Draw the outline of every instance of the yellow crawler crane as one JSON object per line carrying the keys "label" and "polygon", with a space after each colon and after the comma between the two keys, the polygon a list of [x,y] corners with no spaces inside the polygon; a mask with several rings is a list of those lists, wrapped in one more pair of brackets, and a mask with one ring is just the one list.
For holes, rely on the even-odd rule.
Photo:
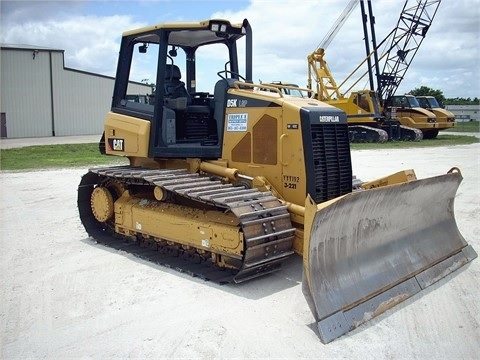
{"label": "yellow crawler crane", "polygon": [[[321,341],[327,343],[469,262],[477,255],[458,231],[453,214],[453,200],[462,177],[457,169],[433,178],[417,180],[413,171],[408,170],[366,183],[354,180],[352,173],[347,120],[344,111],[314,99],[287,96],[276,85],[252,83],[252,32],[247,19],[240,24],[216,19],[198,22],[167,23],[125,32],[122,39],[111,110],[106,117],[100,149],[104,154],[128,157],[130,165],[91,169],[83,176],[78,189],[78,205],[81,220],[88,234],[101,243],[218,283],[242,282],[275,271],[294,254],[303,255],[304,267],[303,291],[317,323]],[[225,55],[213,92],[197,92],[196,64],[201,60],[200,55],[220,57],[222,48]],[[129,90],[129,83],[144,75],[139,65],[153,69],[155,86],[147,86],[146,101],[136,102]],[[244,40],[245,76],[240,76],[236,42]],[[174,58],[183,50],[184,64]],[[182,81],[181,66],[187,81]]]}

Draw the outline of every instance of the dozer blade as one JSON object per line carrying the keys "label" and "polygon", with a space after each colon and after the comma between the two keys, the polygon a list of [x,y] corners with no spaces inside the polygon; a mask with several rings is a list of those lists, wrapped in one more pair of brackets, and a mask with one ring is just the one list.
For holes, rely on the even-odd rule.
{"label": "dozer blade", "polygon": [[454,198],[462,178],[460,173],[450,173],[445,175],[352,193],[317,206],[310,198],[306,200],[303,291],[316,320],[321,341],[327,343],[401,302],[476,258],[477,254],[466,242],[458,230],[454,216]]}

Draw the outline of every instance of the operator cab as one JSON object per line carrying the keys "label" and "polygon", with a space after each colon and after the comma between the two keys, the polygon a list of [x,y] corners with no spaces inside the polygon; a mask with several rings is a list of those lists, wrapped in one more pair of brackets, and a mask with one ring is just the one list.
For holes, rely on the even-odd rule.
{"label": "operator cab", "polygon": [[[240,24],[233,24],[224,20],[209,20],[204,22],[163,24],[123,33],[112,103],[112,112],[150,121],[149,156],[153,158],[158,157],[190,157],[217,158],[221,156],[227,90],[236,80],[251,81],[251,30],[247,20]],[[241,76],[237,54],[237,41],[242,38],[246,39],[245,70],[246,76]],[[143,85],[145,94],[138,94]]]}
{"label": "operator cab", "polygon": [[402,108],[418,108],[421,106],[420,105],[415,97],[410,95],[411,96],[400,95],[398,96],[393,96],[392,99],[392,106]]}
{"label": "operator cab", "polygon": [[435,97],[431,96],[420,96],[422,97],[417,97],[417,101],[418,101],[421,107],[431,111],[433,109],[438,109],[442,108]]}

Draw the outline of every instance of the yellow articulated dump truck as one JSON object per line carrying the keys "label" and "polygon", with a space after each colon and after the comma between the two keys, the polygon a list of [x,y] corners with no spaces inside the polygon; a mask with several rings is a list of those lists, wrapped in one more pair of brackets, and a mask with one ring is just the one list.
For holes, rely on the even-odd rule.
{"label": "yellow articulated dump truck", "polygon": [[425,96],[415,96],[420,106],[425,109],[431,112],[436,116],[437,124],[438,128],[436,132],[432,131],[430,135],[433,139],[438,135],[438,131],[447,130],[455,127],[456,122],[455,119],[455,115],[451,112],[441,107],[437,100],[434,96]]}
{"label": "yellow articulated dump truck", "polygon": [[[217,283],[238,283],[271,273],[296,254],[303,257],[303,291],[316,320],[321,341],[327,343],[468,263],[477,256],[458,231],[453,212],[453,202],[462,177],[458,168],[433,178],[417,179],[411,169],[366,183],[353,180],[346,113],[339,109],[314,99],[289,96],[273,85],[252,83],[252,30],[247,20],[237,24],[215,19],[200,22],[166,23],[125,32],[122,37],[111,108],[106,116],[103,135],[99,145],[101,153],[128,158],[129,166],[92,167],[82,178],[78,188],[79,215],[88,234],[98,242]],[[130,94],[129,83],[145,78],[148,71],[152,91],[144,96],[150,101],[137,102]],[[208,77],[205,72],[210,67],[213,56],[223,64]],[[197,80],[211,81],[211,91],[199,92]],[[246,49],[239,62],[238,48]],[[206,68],[198,69],[203,60]]]}
{"label": "yellow articulated dump truck", "polygon": [[389,104],[385,111],[389,116],[393,117],[392,113],[396,114],[396,117],[402,125],[420,130],[423,134],[423,139],[429,139],[434,138],[438,135],[439,125],[435,113],[434,113],[428,109],[421,107],[415,96],[407,94],[405,95],[395,95],[390,99]]}

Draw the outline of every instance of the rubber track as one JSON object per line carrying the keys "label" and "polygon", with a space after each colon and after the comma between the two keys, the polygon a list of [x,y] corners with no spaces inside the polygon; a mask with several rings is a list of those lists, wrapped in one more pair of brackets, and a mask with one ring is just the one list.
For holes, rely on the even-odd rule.
{"label": "rubber track", "polygon": [[[351,143],[362,143],[366,142],[383,143],[388,141],[388,134],[385,130],[369,126],[361,125],[349,125],[349,131],[352,135]],[[368,134],[367,138],[364,137]]]}
{"label": "rubber track", "polygon": [[[421,130],[415,128],[409,127],[402,125],[400,125],[401,130],[402,128],[402,133],[403,135],[408,137],[408,140],[413,141],[419,141],[423,139],[423,134]],[[411,136],[411,135],[413,132],[413,140]],[[404,140],[404,138],[400,139],[403,140]]]}
{"label": "rubber track", "polygon": [[[207,280],[222,284],[232,282],[241,282],[278,270],[283,262],[293,254],[292,245],[295,230],[291,225],[289,211],[269,192],[261,192],[256,189],[247,189],[226,184],[215,178],[190,173],[183,169],[151,169],[126,167],[93,168],[82,177],[78,190],[78,204],[81,220],[88,234],[98,242],[114,249],[125,251],[143,259]],[[97,221],[92,214],[90,203],[90,196],[95,186],[109,179],[114,179],[127,186],[132,184],[158,186],[164,190],[200,203],[211,205],[222,211],[230,211],[238,217],[245,237],[243,265],[240,270],[225,269],[212,265],[210,261],[199,263],[194,262],[181,256],[171,256],[171,252],[153,242],[142,242],[113,232],[110,227]]]}

